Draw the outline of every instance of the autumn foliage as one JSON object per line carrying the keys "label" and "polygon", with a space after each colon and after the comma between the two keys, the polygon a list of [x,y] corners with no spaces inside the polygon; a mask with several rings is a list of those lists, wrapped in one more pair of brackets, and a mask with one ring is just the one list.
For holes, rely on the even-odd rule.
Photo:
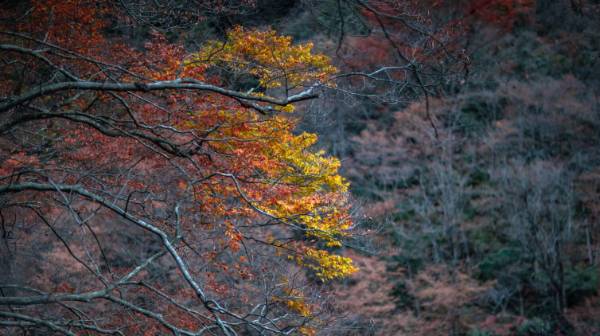
{"label": "autumn foliage", "polygon": [[[269,30],[233,28],[222,41],[206,41],[199,49],[190,51],[155,30],[141,49],[128,46],[125,35],[107,33],[112,24],[131,20],[112,3],[93,1],[36,1],[12,5],[5,13],[14,19],[1,24],[2,59],[11,60],[1,67],[0,206],[4,234],[20,247],[7,245],[2,262],[0,317],[9,334],[15,327],[72,334],[199,334],[207,332],[233,335],[244,329],[266,334],[313,333],[319,325],[320,304],[313,299],[307,277],[325,281],[342,278],[357,271],[351,260],[336,253],[352,227],[347,182],[339,175],[340,161],[314,149],[316,134],[295,131],[298,119],[292,112],[296,103],[316,97],[318,89],[337,71],[326,56],[312,52],[312,44],[294,44],[290,38]],[[225,76],[257,78],[257,88],[245,92],[228,85]]]}
{"label": "autumn foliage", "polygon": [[600,158],[599,51],[600,3],[595,0],[25,0],[0,2],[0,335],[170,335],[201,336],[274,335],[303,336],[424,335],[478,336],[591,335],[600,334],[600,229]]}

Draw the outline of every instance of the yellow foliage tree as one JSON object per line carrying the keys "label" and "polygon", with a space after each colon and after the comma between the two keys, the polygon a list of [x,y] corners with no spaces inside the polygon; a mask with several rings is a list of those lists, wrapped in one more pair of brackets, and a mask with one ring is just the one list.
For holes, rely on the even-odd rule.
{"label": "yellow foliage tree", "polygon": [[258,77],[260,85],[265,88],[274,88],[283,87],[287,92],[303,85],[313,85],[317,82],[324,82],[338,70],[331,64],[329,59],[326,55],[312,53],[313,44],[309,42],[304,44],[293,44],[290,36],[281,36],[272,30],[261,31],[255,30],[248,30],[238,26],[228,32],[226,42],[214,41],[208,42],[203,50],[189,59],[185,64],[208,64],[226,67],[240,73],[251,74]]}

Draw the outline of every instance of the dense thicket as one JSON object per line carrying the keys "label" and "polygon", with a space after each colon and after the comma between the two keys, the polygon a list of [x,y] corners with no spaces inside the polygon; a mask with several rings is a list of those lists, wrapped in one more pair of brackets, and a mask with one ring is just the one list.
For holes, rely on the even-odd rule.
{"label": "dense thicket", "polygon": [[[428,25],[444,28],[459,21],[461,29],[446,40],[451,52],[456,43],[469,61],[459,64],[456,55],[428,53],[421,62],[426,84],[431,86],[431,94],[391,103],[367,99],[343,111],[345,138],[333,138],[333,148],[343,148],[346,175],[351,178],[354,194],[363,201],[366,220],[377,233],[379,244],[388,244],[376,258],[366,257],[364,262],[373,266],[369,280],[378,284],[365,289],[361,296],[380,309],[356,309],[378,321],[374,326],[364,322],[363,327],[374,334],[423,335],[591,335],[598,333],[599,240],[598,215],[600,146],[597,130],[600,125],[598,67],[599,47],[598,3],[591,1],[506,1],[515,11],[493,1],[467,15],[464,11],[475,1],[432,7]],[[399,31],[396,36],[399,42],[411,35]],[[458,74],[443,69],[464,66]],[[442,81],[433,80],[438,73]]]}

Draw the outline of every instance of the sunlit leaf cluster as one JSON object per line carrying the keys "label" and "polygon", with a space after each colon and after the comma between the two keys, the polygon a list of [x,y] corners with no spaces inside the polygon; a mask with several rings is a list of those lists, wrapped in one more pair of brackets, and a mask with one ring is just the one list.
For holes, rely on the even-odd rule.
{"label": "sunlit leaf cluster", "polygon": [[287,90],[291,90],[300,86],[313,84],[317,82],[324,82],[337,71],[335,67],[331,65],[329,58],[325,55],[312,53],[313,44],[309,42],[302,44],[292,44],[292,38],[288,36],[282,36],[271,30],[265,31],[246,29],[239,26],[228,32],[226,41],[209,41],[203,50],[189,58],[185,63],[189,66],[196,64],[209,64],[226,68],[239,73],[251,74],[257,77],[262,88],[277,88],[282,87]]}

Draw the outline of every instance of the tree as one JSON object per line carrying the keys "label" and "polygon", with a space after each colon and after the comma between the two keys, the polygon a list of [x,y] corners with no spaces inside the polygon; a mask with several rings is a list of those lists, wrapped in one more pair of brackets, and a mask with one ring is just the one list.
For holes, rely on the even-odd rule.
{"label": "tree", "polygon": [[[132,48],[125,34],[108,34],[118,22],[134,22],[110,2],[75,0],[71,1],[37,1],[3,5],[9,19],[2,21],[0,32],[1,69],[0,106],[0,219],[2,231],[2,273],[0,277],[0,327],[8,334],[18,331],[63,334],[158,334],[192,335],[215,334],[311,334],[328,316],[318,301],[318,286],[307,280],[311,276],[322,282],[347,276],[357,270],[350,259],[334,253],[352,228],[346,182],[338,173],[339,161],[313,149],[315,134],[294,132],[298,119],[291,113],[297,104],[316,97],[336,71],[326,56],[312,53],[310,43],[294,45],[290,38],[267,31],[233,28],[223,41],[208,41],[198,50],[190,52],[155,30],[144,48]],[[256,78],[257,86],[242,92],[227,86],[225,76]]]}

